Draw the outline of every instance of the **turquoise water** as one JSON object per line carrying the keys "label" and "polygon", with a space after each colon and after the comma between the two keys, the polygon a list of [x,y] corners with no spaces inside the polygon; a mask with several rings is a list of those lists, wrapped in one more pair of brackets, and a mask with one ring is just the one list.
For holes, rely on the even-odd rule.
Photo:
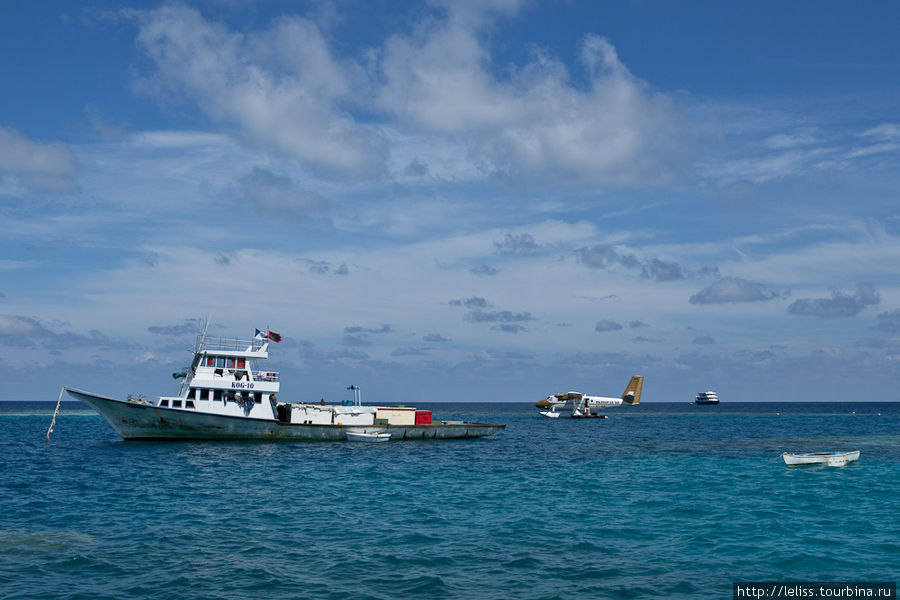
{"label": "turquoise water", "polygon": [[[494,404],[433,405],[437,417],[508,423],[507,431],[479,440],[393,442],[385,444],[319,443],[123,443],[100,417],[87,410],[63,409],[49,445],[43,442],[54,404],[0,403],[0,597],[14,599],[497,598],[730,598],[733,580],[895,581],[900,570],[900,519],[896,494],[900,475],[900,404],[733,404],[708,407],[651,403],[611,411],[609,420],[544,419],[532,405]],[[861,460],[844,467],[786,467],[778,457],[785,450],[842,450],[861,449]]]}

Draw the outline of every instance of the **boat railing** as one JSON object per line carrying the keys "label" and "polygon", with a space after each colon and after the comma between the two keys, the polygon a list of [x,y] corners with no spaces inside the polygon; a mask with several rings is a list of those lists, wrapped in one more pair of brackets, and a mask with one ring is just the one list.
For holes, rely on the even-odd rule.
{"label": "boat railing", "polygon": [[245,351],[249,350],[255,352],[261,350],[263,346],[268,340],[252,337],[243,338],[235,337],[222,337],[199,335],[197,339],[197,346],[199,350],[220,351]]}
{"label": "boat railing", "polygon": [[190,382],[192,378],[191,367],[187,366],[180,371],[184,374],[184,377],[180,377],[180,384],[178,396],[179,398],[187,396],[187,391],[190,387]]}
{"label": "boat railing", "polygon": [[256,371],[254,374],[254,379],[257,381],[275,382],[279,381],[279,372],[265,371]]}

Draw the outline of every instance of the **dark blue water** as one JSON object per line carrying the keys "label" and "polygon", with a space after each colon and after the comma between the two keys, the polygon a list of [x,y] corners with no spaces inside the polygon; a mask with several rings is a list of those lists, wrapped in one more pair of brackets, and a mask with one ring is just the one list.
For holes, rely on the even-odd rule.
{"label": "dark blue water", "polygon": [[[386,444],[310,443],[123,442],[100,417],[76,404],[65,404],[49,444],[43,442],[54,404],[0,403],[0,597],[13,599],[480,598],[729,598],[733,580],[895,581],[900,570],[900,516],[897,493],[900,476],[900,404],[726,404],[704,407],[681,404],[646,404],[609,411],[609,420],[544,419],[528,404],[431,405],[437,417],[508,423],[507,431],[478,440],[390,442]],[[846,450],[861,449],[861,460],[844,467],[787,468],[778,457],[785,450]]]}

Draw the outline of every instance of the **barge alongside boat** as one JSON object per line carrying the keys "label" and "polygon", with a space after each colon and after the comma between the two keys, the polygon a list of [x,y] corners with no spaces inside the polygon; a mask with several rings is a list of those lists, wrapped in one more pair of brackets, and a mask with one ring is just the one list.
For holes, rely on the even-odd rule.
{"label": "barge alongside boat", "polygon": [[504,424],[471,423],[464,421],[433,420],[431,412],[403,406],[362,406],[358,387],[353,385],[354,401],[340,404],[280,402],[276,396],[280,391],[280,373],[258,370],[258,361],[268,359],[269,339],[267,335],[250,338],[232,338],[210,337],[202,334],[198,336],[191,367],[172,376],[183,380],[177,396],[161,397],[154,402],[132,397],[123,400],[66,387],[66,393],[96,409],[124,440],[348,440],[348,434],[389,433],[389,440],[474,438],[492,435],[505,428]]}

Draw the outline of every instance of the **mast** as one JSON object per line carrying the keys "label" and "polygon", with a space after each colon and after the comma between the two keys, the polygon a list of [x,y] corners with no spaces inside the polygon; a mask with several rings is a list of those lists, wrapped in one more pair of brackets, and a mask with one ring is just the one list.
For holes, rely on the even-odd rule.
{"label": "mast", "polygon": [[207,315],[206,322],[203,331],[199,340],[198,341],[198,351],[201,346],[202,342],[200,340],[205,341],[207,334],[209,323],[210,325],[211,315]]}
{"label": "mast", "polygon": [[349,390],[352,390],[354,393],[354,406],[361,406],[361,394],[360,387],[354,384],[352,384],[346,388]]}

